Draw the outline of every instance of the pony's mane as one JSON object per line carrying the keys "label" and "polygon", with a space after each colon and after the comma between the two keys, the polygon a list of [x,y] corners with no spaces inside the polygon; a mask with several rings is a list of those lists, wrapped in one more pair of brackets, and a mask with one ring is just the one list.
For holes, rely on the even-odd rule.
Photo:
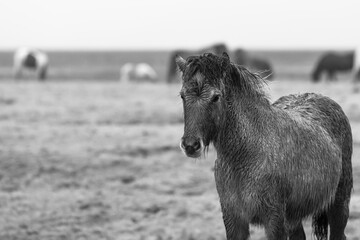
{"label": "pony's mane", "polygon": [[183,74],[184,81],[194,78],[192,77],[198,72],[204,76],[211,85],[219,86],[223,84],[230,91],[235,91],[239,93],[243,93],[247,95],[257,96],[268,100],[268,96],[267,96],[263,86],[267,84],[267,80],[263,79],[258,73],[254,73],[250,72],[247,68],[230,62],[229,56],[225,53],[221,56],[217,56],[211,53],[206,53],[200,56],[192,56],[187,59],[186,64],[187,66]]}

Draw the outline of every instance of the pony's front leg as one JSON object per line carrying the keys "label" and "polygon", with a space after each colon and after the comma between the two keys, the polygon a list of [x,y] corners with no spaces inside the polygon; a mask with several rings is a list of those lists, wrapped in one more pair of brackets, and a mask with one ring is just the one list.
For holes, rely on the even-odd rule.
{"label": "pony's front leg", "polygon": [[297,226],[289,230],[289,240],[306,240],[306,237],[304,229],[302,223],[300,222]]}
{"label": "pony's front leg", "polygon": [[223,219],[225,227],[227,240],[247,240],[249,237],[249,223],[245,221],[239,217],[235,216],[232,212],[223,210]]}
{"label": "pony's front leg", "polygon": [[288,235],[285,225],[285,219],[283,214],[280,213],[282,212],[276,212],[273,214],[269,215],[269,217],[267,223],[265,223],[265,232],[268,240],[286,240]]}

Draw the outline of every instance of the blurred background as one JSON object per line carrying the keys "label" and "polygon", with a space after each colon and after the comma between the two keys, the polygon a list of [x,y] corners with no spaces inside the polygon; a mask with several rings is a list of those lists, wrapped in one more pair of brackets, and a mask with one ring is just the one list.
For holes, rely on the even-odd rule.
{"label": "blurred background", "polygon": [[[216,154],[211,147],[206,158],[195,160],[184,157],[178,146],[183,130],[182,104],[179,95],[181,82],[174,63],[174,56],[178,54],[184,57],[210,52],[221,54],[226,50],[233,62],[243,65],[269,79],[269,94],[272,100],[289,93],[318,92],[337,100],[351,121],[354,138],[354,190],[347,233],[349,239],[359,239],[360,207],[359,188],[360,106],[359,80],[360,18],[358,1],[307,0],[297,1],[273,0],[236,1],[144,0],[65,0],[61,1],[37,0],[5,0],[0,2],[0,123],[0,239],[175,239],[225,239],[225,232],[212,170]],[[252,239],[264,239],[263,229],[254,227],[251,231]],[[307,237],[311,237],[311,222],[305,222]]]}

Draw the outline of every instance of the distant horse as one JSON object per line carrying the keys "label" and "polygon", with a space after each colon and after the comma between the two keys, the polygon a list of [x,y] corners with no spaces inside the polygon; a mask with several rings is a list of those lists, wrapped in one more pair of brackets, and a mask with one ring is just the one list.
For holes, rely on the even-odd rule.
{"label": "distant horse", "polygon": [[149,64],[145,63],[140,63],[136,64],[130,63],[126,63],[121,67],[120,72],[120,81],[125,82],[131,81],[140,82],[146,81],[151,82],[156,82],[158,78],[158,76],[156,72]]}
{"label": "distant horse", "polygon": [[360,46],[357,46],[355,49],[354,55],[353,74],[352,72],[353,76],[353,80],[357,82],[359,82],[360,80]]}
{"label": "distant horse", "polygon": [[270,62],[264,59],[252,57],[243,49],[235,49],[233,53],[233,62],[239,65],[242,65],[247,67],[254,71],[257,71],[261,76],[262,77],[271,80],[274,76],[274,72]]}
{"label": "distant horse", "polygon": [[220,44],[215,44],[211,46],[198,50],[188,51],[190,50],[176,50],[170,54],[169,61],[167,79],[169,83],[178,82],[179,75],[178,77],[177,73],[177,66],[175,60],[177,55],[181,56],[186,57],[193,55],[199,55],[208,52],[218,55],[220,55],[224,52],[228,52],[227,46],[222,43],[218,43]]}
{"label": "distant horse", "polygon": [[328,97],[312,93],[285,96],[271,104],[263,88],[265,80],[241,66],[231,63],[229,57],[226,53],[221,57],[211,54],[189,57],[186,61],[178,56],[176,62],[183,75],[182,88],[179,94],[183,100],[184,116],[184,134],[181,140],[181,148],[188,157],[199,158],[212,142],[217,152],[217,159],[215,163],[215,181],[220,200],[227,239],[249,239],[249,224],[263,225],[268,239],[272,240],[305,239],[302,220],[308,216],[313,216],[312,222],[316,239],[326,239],[330,224],[330,240],[345,239],[344,231],[349,215],[349,203],[353,184],[351,159],[352,151],[352,134],[348,119],[339,105]]}
{"label": "distant horse", "polygon": [[322,73],[326,72],[328,80],[335,80],[336,78],[336,74],[337,72],[341,72],[352,71],[354,66],[354,52],[347,53],[345,54],[341,54],[333,52],[328,52],[321,56],[315,67],[315,68],[312,73],[312,79],[314,82],[318,82],[321,78]]}
{"label": "distant horse", "polygon": [[20,48],[15,52],[14,57],[14,78],[17,79],[21,78],[23,74],[24,68],[26,68],[31,69],[36,71],[37,78],[40,80],[45,80],[47,76],[48,65],[49,63],[48,57],[46,53],[36,49],[26,48]]}

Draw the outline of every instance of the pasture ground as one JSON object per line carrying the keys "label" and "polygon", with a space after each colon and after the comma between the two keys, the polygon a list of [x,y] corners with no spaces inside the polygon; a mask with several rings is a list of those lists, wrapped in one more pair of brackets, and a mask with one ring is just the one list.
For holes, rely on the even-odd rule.
{"label": "pasture ground", "polygon": [[[0,239],[18,240],[83,239],[155,240],[226,239],[212,169],[216,157],[212,147],[206,158],[197,160],[186,158],[177,146],[183,130],[181,101],[178,94],[181,85],[149,84],[121,84],[117,82],[87,82],[74,80],[65,82],[55,81],[40,83],[33,81],[12,82],[8,80],[0,84]],[[353,166],[354,170],[354,188],[347,234],[349,240],[360,239],[360,94],[350,82],[325,84],[314,84],[304,81],[276,81],[269,84],[270,94],[273,100],[287,93],[319,92],[332,98],[341,105],[351,121],[354,138]],[[251,239],[264,239],[263,230],[255,227],[251,229]],[[305,225],[308,239],[313,239],[309,221]]]}

